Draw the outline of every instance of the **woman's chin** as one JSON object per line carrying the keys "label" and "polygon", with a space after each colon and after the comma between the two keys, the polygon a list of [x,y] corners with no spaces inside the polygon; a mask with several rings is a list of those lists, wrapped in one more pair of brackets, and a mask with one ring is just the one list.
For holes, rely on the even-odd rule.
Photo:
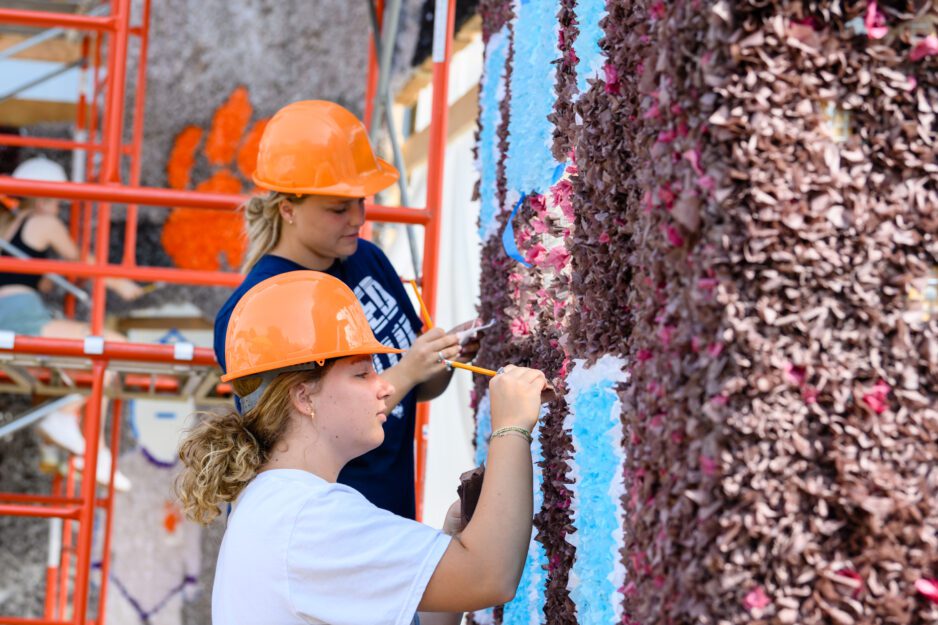
{"label": "woman's chin", "polygon": [[356,457],[363,455],[378,448],[384,442],[385,436],[383,428],[379,430],[365,432],[363,431],[356,442],[355,449]]}
{"label": "woman's chin", "polygon": [[339,242],[337,249],[337,256],[344,258],[352,255],[357,251],[358,243],[358,236],[352,237],[343,237]]}

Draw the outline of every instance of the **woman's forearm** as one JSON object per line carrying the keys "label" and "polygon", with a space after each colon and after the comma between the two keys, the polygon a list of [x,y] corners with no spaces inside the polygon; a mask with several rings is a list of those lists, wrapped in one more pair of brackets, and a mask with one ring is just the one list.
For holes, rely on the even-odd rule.
{"label": "woman's forearm", "polygon": [[515,596],[531,540],[533,509],[531,439],[530,433],[536,424],[541,394],[547,382],[542,371],[508,365],[490,383],[492,425],[494,431],[489,443],[487,465],[480,495],[471,520],[459,535],[454,536],[433,574],[421,600],[420,609],[427,611],[475,610],[508,602]]}
{"label": "woman's forearm", "polygon": [[429,401],[438,397],[446,390],[453,374],[453,370],[444,370],[417,386],[417,397],[418,401]]}
{"label": "woman's forearm", "polygon": [[419,612],[420,621],[420,625],[460,625],[464,612]]}
{"label": "woman's forearm", "polygon": [[533,510],[532,474],[533,470],[529,442],[519,435],[508,434],[491,439],[480,499],[470,522],[459,537],[465,548],[481,557],[480,562],[486,575],[500,570],[506,575],[496,583],[513,593],[519,582],[531,538]]}

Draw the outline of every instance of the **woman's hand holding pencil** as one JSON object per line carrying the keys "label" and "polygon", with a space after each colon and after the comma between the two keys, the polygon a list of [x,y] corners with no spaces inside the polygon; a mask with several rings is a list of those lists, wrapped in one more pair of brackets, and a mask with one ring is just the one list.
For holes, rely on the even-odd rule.
{"label": "woman's hand holding pencil", "polygon": [[[478,333],[495,324],[493,320],[483,325],[477,319],[459,325],[452,329],[448,336],[456,337],[457,343],[460,347],[459,353],[455,356],[448,356],[442,350],[437,353],[437,361],[450,369],[456,368],[491,377],[496,376],[502,370],[496,371],[468,364],[475,356],[479,348]],[[418,340],[425,338],[433,331],[434,327],[429,311],[423,299],[419,288],[415,280],[409,280],[418,301],[425,326],[425,332]],[[550,401],[556,397],[556,392],[553,386],[548,383],[543,392],[541,398],[542,403]]]}
{"label": "woman's hand holding pencil", "polygon": [[421,334],[404,354],[399,364],[408,374],[410,380],[416,385],[427,381],[436,375],[445,371],[446,366],[443,361],[450,360],[459,356],[461,349],[455,335],[446,333],[442,328],[436,327]]}
{"label": "woman's hand holding pencil", "polygon": [[[500,372],[452,360],[442,360],[449,367],[456,368],[491,377],[497,376]],[[556,396],[556,392],[554,387],[548,383],[543,392],[541,398],[541,403],[552,401]]]}

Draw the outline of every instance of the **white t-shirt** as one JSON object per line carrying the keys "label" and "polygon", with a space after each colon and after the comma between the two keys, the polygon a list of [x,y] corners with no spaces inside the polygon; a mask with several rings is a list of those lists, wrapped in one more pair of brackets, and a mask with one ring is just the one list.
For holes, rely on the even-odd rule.
{"label": "white t-shirt", "polygon": [[212,601],[213,625],[380,624],[409,625],[413,620],[426,587],[451,538],[435,529],[375,507],[353,488],[329,482],[302,470],[273,470],[260,473],[241,493],[230,516],[217,561]]}

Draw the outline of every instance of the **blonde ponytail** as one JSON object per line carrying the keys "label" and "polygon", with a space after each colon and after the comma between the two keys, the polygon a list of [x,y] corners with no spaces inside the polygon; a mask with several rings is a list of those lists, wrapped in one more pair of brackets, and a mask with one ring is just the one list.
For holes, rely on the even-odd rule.
{"label": "blonde ponytail", "polygon": [[[318,382],[334,361],[328,361],[315,369],[281,374],[272,381],[255,407],[243,415],[233,412],[227,414],[205,413],[197,414],[203,419],[185,437],[180,447],[179,457],[185,467],[176,482],[175,490],[189,519],[207,525],[219,514],[221,505],[233,502],[269,459],[274,448],[288,430],[292,408],[290,389],[301,383]],[[234,381],[235,392],[240,396],[247,395],[259,386],[261,379],[257,376]]]}
{"label": "blonde ponytail", "polygon": [[247,273],[261,257],[270,252],[279,241],[282,229],[282,219],[280,215],[280,205],[283,200],[295,200],[299,196],[272,191],[265,196],[254,196],[241,206],[244,216],[248,245],[241,271]]}
{"label": "blonde ponytail", "polygon": [[179,456],[186,468],[177,480],[176,490],[188,517],[202,524],[210,523],[218,514],[220,504],[233,501],[244,487],[255,475],[262,462],[262,454],[260,444],[250,431],[241,415],[233,412],[228,414],[202,413],[196,417],[206,417],[189,434],[180,447]]}

